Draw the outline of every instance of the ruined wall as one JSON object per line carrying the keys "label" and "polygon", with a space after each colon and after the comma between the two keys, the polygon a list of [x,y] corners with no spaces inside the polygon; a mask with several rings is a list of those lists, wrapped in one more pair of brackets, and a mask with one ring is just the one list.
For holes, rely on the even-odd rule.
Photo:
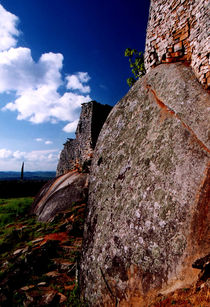
{"label": "ruined wall", "polygon": [[97,139],[101,129],[112,107],[108,105],[103,105],[94,101],[90,101],[92,102],[84,103],[82,106],[79,122],[76,131],[76,139],[68,139],[64,146],[63,150],[62,150],[57,168],[56,176],[62,175],[68,172],[76,167],[80,168],[84,167],[84,163],[89,164],[90,163]]}
{"label": "ruined wall", "polygon": [[161,63],[168,63],[180,61],[186,62],[190,64],[198,80],[207,88],[210,86],[209,57],[209,52],[210,38],[209,40],[210,9],[209,0],[151,0],[149,21],[148,22],[145,55],[145,66],[147,71]]}
{"label": "ruined wall", "polygon": [[59,162],[58,162],[56,175],[59,176],[64,174],[75,167],[75,162],[77,155],[78,157],[77,148],[78,148],[77,141],[76,139],[67,139],[66,143],[64,143],[64,147],[60,155]]}

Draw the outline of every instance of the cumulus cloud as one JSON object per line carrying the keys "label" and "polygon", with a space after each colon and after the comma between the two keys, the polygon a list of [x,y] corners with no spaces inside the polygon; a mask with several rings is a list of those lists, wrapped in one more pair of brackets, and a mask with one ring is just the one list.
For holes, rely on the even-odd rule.
{"label": "cumulus cloud", "polygon": [[42,142],[44,140],[41,138],[36,138],[35,140],[38,142]]}
{"label": "cumulus cloud", "polygon": [[90,79],[90,77],[87,72],[78,72],[77,74],[71,75],[66,76],[67,84],[67,89],[74,90],[78,90],[82,93],[90,93],[90,86],[84,85],[84,83],[87,83]]}
{"label": "cumulus cloud", "polygon": [[49,140],[48,140],[44,142],[46,143],[44,144],[48,145],[53,144],[53,142]]}
{"label": "cumulus cloud", "polygon": [[12,91],[16,91],[18,95],[22,95],[26,92],[32,90],[36,90],[44,86],[50,87],[56,90],[62,83],[60,71],[62,67],[63,58],[62,54],[58,54],[48,53],[42,55],[37,63],[33,61],[31,54],[31,50],[28,48],[18,47],[20,48],[11,48],[8,50],[0,53],[0,76],[1,80],[0,85],[0,92]]}
{"label": "cumulus cloud", "polygon": [[63,129],[63,131],[68,132],[66,133],[71,133],[75,131],[77,127],[79,119],[76,120],[66,125]]}
{"label": "cumulus cloud", "polygon": [[[2,109],[2,111],[13,111],[17,112],[17,120],[26,120],[35,124],[40,124],[46,122],[56,123],[60,121],[65,121],[69,123],[64,127],[63,131],[70,132],[66,127],[70,124],[75,127],[74,123],[78,120],[81,106],[82,103],[92,100],[88,94],[91,88],[86,83],[91,79],[87,72],[79,72],[72,75],[68,75],[64,81],[62,76],[63,60],[63,55],[59,53],[56,54],[51,52],[43,54],[37,62],[33,60],[30,49],[22,47],[14,48],[17,42],[16,37],[20,34],[16,27],[18,19],[15,15],[8,12],[0,5],[0,19],[2,14],[5,24],[7,23],[6,29],[0,20],[0,41],[4,40],[5,31],[11,39],[9,43],[4,43],[5,47],[0,47],[0,94],[11,92],[15,93],[16,97],[13,101],[8,102]],[[66,91],[62,96],[59,91],[61,85],[65,86],[66,83]]]}
{"label": "cumulus cloud", "polygon": [[35,150],[30,152],[24,153],[25,161],[42,161],[57,160],[57,154],[54,154],[58,152],[58,150],[57,149],[54,149],[50,150]]}
{"label": "cumulus cloud", "polygon": [[53,144],[54,143],[50,140],[45,140],[42,138],[36,138],[36,140],[35,138],[36,142],[42,142],[47,145]]}
{"label": "cumulus cloud", "polygon": [[18,150],[14,152],[13,153],[12,155],[13,159],[18,160],[24,160],[26,155],[26,152],[22,152]]}
{"label": "cumulus cloud", "polygon": [[1,149],[0,150],[0,166],[1,170],[19,170],[20,168],[20,164],[23,160],[28,169],[35,170],[39,170],[43,169],[48,170],[55,170],[58,158],[58,153],[60,152],[56,149],[46,150],[36,150],[28,152],[24,152],[17,150],[18,151],[13,151],[3,148]]}
{"label": "cumulus cloud", "polygon": [[7,159],[11,157],[12,156],[12,152],[11,151],[4,148],[2,149],[0,149],[0,159]]}
{"label": "cumulus cloud", "polygon": [[0,51],[6,50],[14,46],[16,46],[17,41],[17,37],[20,33],[17,29],[16,27],[18,22],[18,17],[4,9],[4,8],[0,3]]}

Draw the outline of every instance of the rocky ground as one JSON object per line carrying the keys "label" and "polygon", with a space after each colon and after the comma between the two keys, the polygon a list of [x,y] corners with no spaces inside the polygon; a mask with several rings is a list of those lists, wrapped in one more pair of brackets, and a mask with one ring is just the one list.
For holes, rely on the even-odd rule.
{"label": "rocky ground", "polygon": [[20,218],[0,229],[0,248],[1,252],[0,257],[0,306],[85,306],[80,300],[77,282],[77,269],[82,240],[85,204],[76,205],[70,210],[56,216],[54,222],[49,224],[37,223],[35,219],[26,215],[24,218]]}

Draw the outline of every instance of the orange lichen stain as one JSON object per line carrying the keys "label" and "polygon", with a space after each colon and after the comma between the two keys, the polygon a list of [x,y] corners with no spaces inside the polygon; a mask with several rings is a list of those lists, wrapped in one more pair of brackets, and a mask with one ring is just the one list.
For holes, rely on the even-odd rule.
{"label": "orange lichen stain", "polygon": [[201,141],[190,127],[182,121],[181,120],[178,116],[177,117],[181,122],[184,127],[190,132],[193,137],[195,142],[203,149],[207,152],[210,153],[210,151],[206,145]]}
{"label": "orange lichen stain", "polygon": [[196,307],[205,306],[209,306],[210,300],[210,294],[208,284],[204,282],[200,284],[198,288],[195,282],[190,285],[178,289],[172,292],[166,294],[162,294],[158,290],[151,290],[145,295],[142,294],[140,289],[138,291],[134,289],[130,289],[130,294],[128,291],[126,294],[127,299],[118,300],[117,304],[106,295],[103,299],[103,306],[112,307],[116,306],[121,307],[166,307],[177,306],[189,307],[193,306]]}
{"label": "orange lichen stain", "polygon": [[67,290],[71,291],[75,288],[75,284],[70,285],[64,286],[64,289]]}
{"label": "orange lichen stain", "polygon": [[[192,307],[209,306],[210,302],[210,298],[209,291],[207,284],[203,283],[202,288],[198,288],[194,285],[188,288],[185,288],[179,289],[173,292],[166,295],[159,295],[154,299],[152,301],[149,306],[152,307],[168,307],[175,306]],[[146,305],[141,305],[144,306]]]}
{"label": "orange lichen stain", "polygon": [[156,93],[155,92],[151,87],[151,86],[147,84],[146,86],[152,94],[155,99],[155,101],[158,105],[160,108],[160,123],[164,122],[168,117],[171,117],[176,115],[174,111],[169,108],[158,98]]}
{"label": "orange lichen stain", "polygon": [[199,270],[192,268],[192,259],[187,259],[185,267],[178,275],[173,282],[173,285],[169,282],[162,284],[155,288],[150,288],[145,292],[142,286],[142,275],[141,268],[135,265],[131,265],[127,272],[128,278],[127,285],[121,298],[117,295],[118,291],[116,291],[117,284],[115,285],[109,281],[109,284],[111,291],[104,289],[104,294],[102,298],[103,305],[100,303],[96,306],[103,306],[110,307],[114,306],[123,307],[162,307],[181,306],[185,307],[196,306],[209,306],[210,300],[210,294],[208,286],[208,282],[199,279]]}
{"label": "orange lichen stain", "polygon": [[[199,186],[198,192],[196,194],[195,200],[197,204],[198,202],[201,194],[204,186],[205,186],[205,183],[209,184],[208,185],[208,189],[210,184],[209,180],[210,174],[209,175],[210,167],[210,162],[208,162],[206,168],[205,168],[203,177]],[[204,190],[206,190],[205,188]]]}
{"label": "orange lichen stain", "polygon": [[42,245],[49,240],[54,240],[62,242],[67,241],[69,238],[68,234],[65,232],[62,232],[58,233],[52,233],[45,236],[43,240],[40,244],[41,245]]}
{"label": "orange lichen stain", "polygon": [[[155,99],[155,101],[161,109],[162,111],[161,117],[161,121],[162,121],[166,118],[166,114],[172,116],[173,116],[180,121],[184,128],[189,131],[193,138],[196,143],[204,150],[208,153],[210,153],[210,151],[208,147],[199,139],[195,133],[187,124],[183,122],[179,116],[171,109],[164,104],[157,96],[157,95],[153,89],[152,89],[150,85],[147,84],[146,86],[150,91]],[[164,116],[162,115],[163,113],[164,115]]]}
{"label": "orange lichen stain", "polygon": [[166,112],[173,116],[176,116],[175,112],[165,105],[157,96],[154,90],[149,86],[148,86],[154,97],[156,102],[157,102],[157,103],[161,108],[162,109]]}
{"label": "orange lichen stain", "polygon": [[88,157],[91,158],[93,158],[93,153],[88,153]]}
{"label": "orange lichen stain", "polygon": [[198,245],[198,249],[202,247],[203,252],[206,248],[208,251],[210,244],[210,231],[209,227],[210,223],[210,163],[208,162],[207,166],[204,172],[204,175],[197,193],[196,192],[196,196],[195,200],[196,206],[193,219],[192,222],[191,228],[192,236],[192,240],[194,243],[194,245]]}

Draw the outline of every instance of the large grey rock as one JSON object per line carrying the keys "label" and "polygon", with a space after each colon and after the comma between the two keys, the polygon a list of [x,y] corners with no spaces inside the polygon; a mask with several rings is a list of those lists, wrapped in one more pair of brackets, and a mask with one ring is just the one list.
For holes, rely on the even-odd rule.
{"label": "large grey rock", "polygon": [[197,258],[205,256],[209,251],[209,212],[208,207],[209,173],[208,165],[209,159],[209,95],[198,83],[190,68],[178,63],[161,65],[152,70],[132,87],[126,96],[114,107],[106,121],[99,136],[92,163],[92,171],[90,179],[88,213],[85,230],[80,277],[81,292],[91,306],[116,306],[117,302],[122,306],[147,306],[151,298],[159,292],[165,293],[193,282],[199,272],[192,268],[192,264]]}
{"label": "large grey rock", "polygon": [[40,221],[51,221],[55,218],[56,214],[63,211],[71,208],[76,203],[81,203],[87,201],[88,187],[88,179],[89,175],[85,173],[80,173],[77,171],[72,171],[56,178],[44,186],[36,197],[32,205],[31,209],[31,213],[37,215],[37,219]]}

